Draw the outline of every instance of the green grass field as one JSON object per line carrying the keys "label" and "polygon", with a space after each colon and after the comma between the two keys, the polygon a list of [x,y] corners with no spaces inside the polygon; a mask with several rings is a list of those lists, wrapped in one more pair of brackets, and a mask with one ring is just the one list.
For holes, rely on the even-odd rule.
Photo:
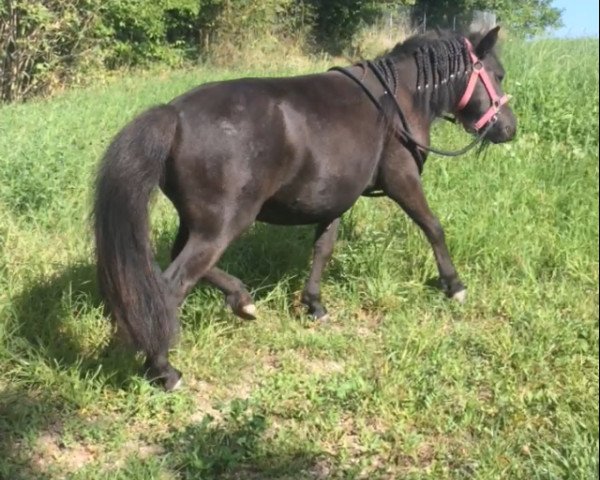
{"label": "green grass field", "polygon": [[[431,206],[441,219],[456,266],[469,287],[469,301],[460,307],[428,285],[436,271],[431,250],[416,226],[387,199],[362,199],[344,218],[340,239],[323,285],[323,295],[333,319],[328,325],[311,325],[297,302],[307,270],[313,229],[257,225],[228,250],[220,265],[249,284],[261,316],[256,322],[242,322],[232,316],[215,290],[202,286],[192,292],[181,311],[182,337],[171,359],[185,373],[185,389],[166,395],[139,376],[140,361],[111,341],[111,329],[96,288],[90,225],[92,186],[97,163],[112,136],[138,112],[208,80],[248,75],[286,75],[298,71],[228,72],[202,69],[129,77],[108,86],[70,91],[51,99],[0,107],[0,479],[423,479],[598,479],[598,40],[514,43],[505,46],[506,85],[521,125],[516,141],[455,160],[430,157],[423,178]],[[173,209],[158,196],[153,207],[153,235],[159,260],[164,266],[177,225]],[[447,147],[462,145],[469,137],[450,124],[437,126],[434,144]]]}

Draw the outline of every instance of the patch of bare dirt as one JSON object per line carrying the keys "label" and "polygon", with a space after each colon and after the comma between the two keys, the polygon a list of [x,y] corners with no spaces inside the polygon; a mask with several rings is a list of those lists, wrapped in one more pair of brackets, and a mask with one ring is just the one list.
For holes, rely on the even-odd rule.
{"label": "patch of bare dirt", "polygon": [[52,469],[57,468],[68,473],[77,471],[97,459],[102,452],[99,446],[82,443],[72,444],[66,445],[62,438],[62,427],[58,424],[54,424],[50,429],[39,436],[35,443],[34,450],[31,459],[31,466],[39,472],[46,472]]}
{"label": "patch of bare dirt", "polygon": [[345,367],[344,364],[333,360],[320,359],[316,358],[302,358],[302,362],[307,372],[314,375],[320,375],[324,376],[343,372]]}
{"label": "patch of bare dirt", "polygon": [[215,408],[215,395],[216,387],[208,382],[201,380],[188,380],[188,388],[194,395],[194,400],[196,407],[196,411],[189,417],[190,423],[199,423],[207,415],[209,415],[215,419],[220,420],[222,416],[221,412]]}

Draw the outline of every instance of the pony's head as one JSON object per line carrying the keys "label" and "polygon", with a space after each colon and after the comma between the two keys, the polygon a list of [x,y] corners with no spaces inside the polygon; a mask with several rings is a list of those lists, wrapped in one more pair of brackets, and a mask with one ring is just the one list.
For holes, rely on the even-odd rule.
{"label": "pony's head", "polygon": [[498,58],[494,48],[497,42],[499,27],[495,27],[484,35],[479,34],[464,39],[471,62],[471,68],[468,73],[464,91],[456,107],[455,114],[457,118],[464,126],[467,131],[478,133],[486,129],[485,139],[495,143],[510,141],[515,136],[517,122],[514,114],[508,104],[508,96],[503,93],[501,86],[505,72]]}

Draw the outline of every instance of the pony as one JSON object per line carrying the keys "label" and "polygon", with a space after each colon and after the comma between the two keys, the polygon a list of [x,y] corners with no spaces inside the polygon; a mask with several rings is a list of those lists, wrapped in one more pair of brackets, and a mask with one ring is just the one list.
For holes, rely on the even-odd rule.
{"label": "pony", "polygon": [[[510,141],[516,133],[516,119],[500,87],[505,73],[495,50],[499,26],[484,34],[466,37],[454,32],[428,32],[410,38],[374,61],[316,74],[283,78],[247,78],[203,84],[163,105],[154,106],[135,118],[117,134],[105,153],[98,172],[93,213],[99,287],[111,315],[137,351],[144,352],[146,377],[170,391],[181,384],[181,373],[169,363],[169,350],[178,331],[177,310],[190,290],[202,279],[221,290],[234,313],[243,318],[254,318],[257,310],[243,282],[215,266],[228,245],[256,221],[282,225],[316,225],[312,265],[301,299],[316,320],[327,316],[320,295],[320,278],[331,255],[342,215],[362,196],[379,192],[396,202],[422,230],[433,249],[443,290],[451,298],[464,302],[466,291],[451,260],[440,222],[428,207],[421,183],[421,171],[429,150],[430,129],[433,121],[447,113],[486,144]],[[179,227],[172,249],[172,261],[163,272],[156,267],[149,238],[148,199],[157,185],[173,204],[179,216]]]}

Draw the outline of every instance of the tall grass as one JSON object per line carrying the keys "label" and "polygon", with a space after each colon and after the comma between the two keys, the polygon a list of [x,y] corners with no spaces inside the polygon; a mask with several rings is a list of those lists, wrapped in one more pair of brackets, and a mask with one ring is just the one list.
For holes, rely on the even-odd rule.
{"label": "tall grass", "polygon": [[[430,249],[415,226],[388,200],[362,199],[344,218],[340,240],[324,282],[323,296],[334,318],[330,325],[313,326],[303,318],[296,302],[307,268],[312,230],[258,225],[232,247],[220,264],[250,285],[260,311],[259,321],[240,324],[224,307],[220,295],[206,287],[197,287],[182,309],[183,336],[172,360],[186,373],[186,389],[170,395],[157,390],[136,374],[140,362],[111,343],[111,332],[95,284],[89,218],[94,173],[98,159],[113,134],[139,111],[206,81],[245,75],[288,75],[299,71],[237,72],[202,69],[126,78],[114,85],[68,92],[51,100],[1,107],[0,114],[0,478],[142,478],[361,478],[598,479],[598,41],[548,41],[507,44],[503,54],[508,74],[506,84],[520,122],[516,141],[456,160],[429,158],[424,176],[428,199],[445,226],[452,257],[469,287],[470,300],[463,307],[447,302],[427,281],[436,274]],[[159,259],[164,265],[177,226],[173,210],[160,196],[153,208],[153,235]],[[468,139],[453,126],[439,125],[433,142],[450,147]]]}

